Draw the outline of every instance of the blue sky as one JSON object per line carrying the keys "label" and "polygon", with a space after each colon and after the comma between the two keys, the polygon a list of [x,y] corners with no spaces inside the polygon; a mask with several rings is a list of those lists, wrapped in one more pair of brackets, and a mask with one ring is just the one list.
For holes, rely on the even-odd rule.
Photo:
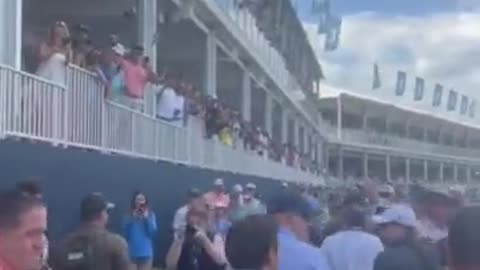
{"label": "blue sky", "polygon": [[[332,52],[324,52],[324,36],[317,34],[316,18],[310,14],[311,0],[297,0],[300,5],[300,16],[308,36],[318,56],[326,77],[324,84],[336,89],[372,94],[391,95],[395,82],[396,72],[400,70],[408,72],[408,82],[414,82],[417,76],[426,79],[426,95],[432,96],[433,87],[437,82],[449,89],[453,88],[464,94],[480,99],[480,64],[480,6],[480,0],[331,0],[333,14],[342,16],[343,20],[339,48]],[[375,93],[371,92],[371,81],[374,62],[379,64],[384,89]],[[427,107],[431,105],[431,100],[425,100],[424,104],[413,102],[410,96],[404,101],[413,106]],[[413,90],[406,93],[413,95]],[[415,86],[409,86],[411,90]]]}

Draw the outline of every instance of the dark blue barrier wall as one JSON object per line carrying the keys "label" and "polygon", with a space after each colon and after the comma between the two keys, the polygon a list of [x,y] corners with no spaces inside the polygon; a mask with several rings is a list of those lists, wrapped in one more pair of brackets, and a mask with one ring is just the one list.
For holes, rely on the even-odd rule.
{"label": "dark blue barrier wall", "polygon": [[171,222],[175,209],[184,203],[186,190],[190,187],[196,187],[203,190],[208,190],[215,178],[222,177],[230,188],[235,183],[245,184],[249,182],[255,183],[261,193],[266,197],[280,189],[280,182],[262,178],[188,167],[164,162],[157,162],[141,159],[135,159],[122,156],[103,154],[93,151],[56,147],[46,144],[4,141],[0,143],[0,188],[4,189],[14,186],[17,181],[32,177],[38,179],[42,186],[49,209],[49,238],[58,239],[74,228],[78,223],[79,202],[84,195],[95,191],[102,192],[117,205],[111,216],[111,229],[118,232],[123,215],[127,212],[133,191],[141,190],[149,197],[150,203],[157,215],[160,230],[158,235],[157,246],[158,261],[162,262],[171,237],[170,230]]}

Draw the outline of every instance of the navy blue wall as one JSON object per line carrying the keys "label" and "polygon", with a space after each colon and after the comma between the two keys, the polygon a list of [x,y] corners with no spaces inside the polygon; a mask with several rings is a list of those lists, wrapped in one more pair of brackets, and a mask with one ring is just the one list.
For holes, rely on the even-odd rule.
{"label": "navy blue wall", "polygon": [[1,141],[0,146],[0,189],[10,188],[18,181],[32,177],[38,179],[42,186],[49,209],[49,237],[53,239],[59,239],[75,227],[78,223],[79,202],[84,195],[96,191],[104,193],[116,206],[111,215],[111,229],[118,232],[122,217],[128,209],[132,192],[136,190],[142,190],[149,198],[151,206],[157,215],[160,230],[157,241],[157,247],[158,261],[162,262],[171,237],[170,230],[172,217],[176,208],[183,204],[186,191],[189,187],[196,187],[207,191],[215,178],[222,177],[230,188],[235,183],[245,184],[249,182],[254,182],[265,197],[280,189],[280,182],[262,178],[188,167],[169,163],[151,161],[76,149],[56,147],[47,144],[37,143],[33,144],[9,141]]}

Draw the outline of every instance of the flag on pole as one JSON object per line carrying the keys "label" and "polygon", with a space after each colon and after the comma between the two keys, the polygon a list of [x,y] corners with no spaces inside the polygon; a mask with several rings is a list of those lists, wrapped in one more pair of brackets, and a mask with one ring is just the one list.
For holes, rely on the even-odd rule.
{"label": "flag on pole", "polygon": [[441,105],[442,101],[443,90],[443,86],[439,84],[436,84],[434,90],[432,105],[432,106],[437,107]]}
{"label": "flag on pole", "polygon": [[324,46],[325,51],[333,51],[337,49],[339,45],[340,41],[340,37],[341,31],[342,20],[340,17],[336,17],[330,16],[328,20],[328,27],[329,27],[325,40],[325,48]]}
{"label": "flag on pole", "polygon": [[448,111],[452,111],[456,110],[457,104],[457,99],[458,93],[454,90],[453,89],[449,91],[449,95],[448,99],[447,108]]}
{"label": "flag on pole", "polygon": [[373,90],[378,89],[381,87],[381,81],[379,67],[377,63],[374,63],[373,72],[373,77],[372,88]]}
{"label": "flag on pole", "polygon": [[398,71],[397,73],[397,77],[396,86],[395,92],[397,96],[403,96],[406,88],[406,83],[407,77],[406,72],[402,71]]}
{"label": "flag on pole", "polygon": [[414,100],[417,101],[421,101],[423,98],[424,94],[425,80],[422,78],[417,77],[415,83]]}
{"label": "flag on pole", "polygon": [[330,0],[312,0],[311,11],[312,15],[318,16],[318,33],[320,34],[324,34],[328,33],[328,20],[330,16]]}
{"label": "flag on pole", "polygon": [[462,95],[461,99],[460,112],[461,115],[465,115],[467,113],[468,109],[469,98],[466,95]]}

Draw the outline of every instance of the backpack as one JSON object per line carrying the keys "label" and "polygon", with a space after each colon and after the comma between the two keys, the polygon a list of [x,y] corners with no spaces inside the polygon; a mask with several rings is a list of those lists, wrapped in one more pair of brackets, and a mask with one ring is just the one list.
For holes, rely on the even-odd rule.
{"label": "backpack", "polygon": [[66,244],[62,253],[63,269],[66,270],[94,270],[92,267],[92,261],[93,249],[89,237],[85,235],[78,235],[69,240]]}

